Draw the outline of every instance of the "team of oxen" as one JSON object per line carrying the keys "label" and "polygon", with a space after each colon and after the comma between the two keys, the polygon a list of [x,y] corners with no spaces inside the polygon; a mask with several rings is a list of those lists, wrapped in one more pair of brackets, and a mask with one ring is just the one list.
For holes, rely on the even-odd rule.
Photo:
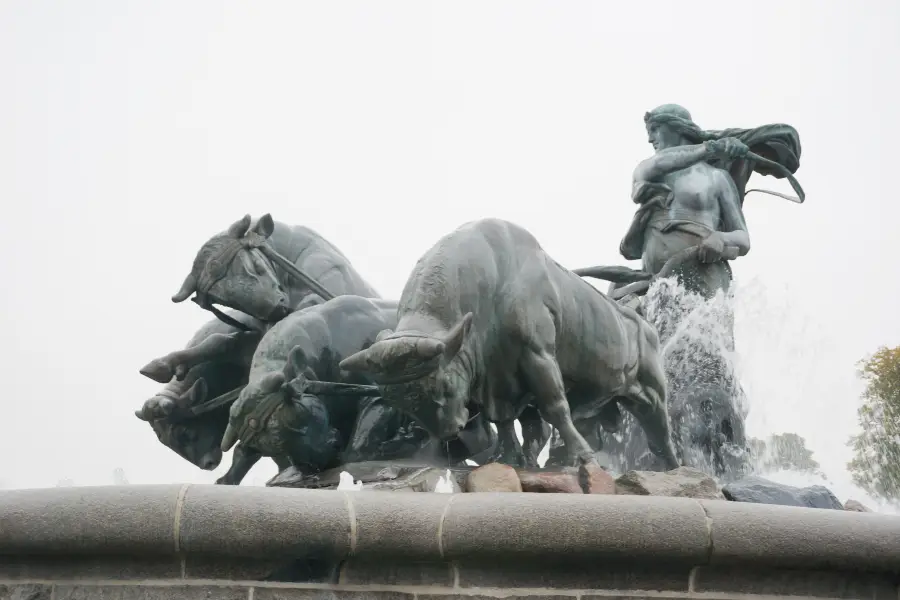
{"label": "team of oxen", "polygon": [[[417,261],[398,301],[382,299],[337,248],[310,229],[247,215],[203,244],[173,302],[191,299],[215,314],[182,349],[149,362],[140,372],[165,385],[135,413],[150,424],[162,443],[203,470],[217,469],[224,451],[234,448],[232,466],[216,483],[237,485],[262,456],[309,474],[355,461],[415,459],[455,465],[470,459],[480,464],[496,461],[517,466],[534,466],[554,427],[562,442],[551,457],[558,465],[595,463],[599,431],[617,432],[624,407],[643,428],[651,451],[670,469],[680,464],[669,430],[665,377],[656,330],[631,307],[613,300],[547,255],[529,231],[507,221],[487,219],[466,223],[443,237]],[[520,422],[524,444],[516,436],[515,420]]]}

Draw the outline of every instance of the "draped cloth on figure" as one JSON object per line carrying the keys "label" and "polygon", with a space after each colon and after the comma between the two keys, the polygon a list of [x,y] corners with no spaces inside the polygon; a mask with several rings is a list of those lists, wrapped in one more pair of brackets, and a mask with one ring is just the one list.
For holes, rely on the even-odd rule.
{"label": "draped cloth on figure", "polygon": [[[749,129],[740,129],[736,128],[706,132],[716,139],[728,137],[736,138],[748,146],[750,151],[781,165],[792,174],[796,173],[800,164],[801,146],[798,132],[788,124],[771,124]],[[728,171],[738,188],[740,202],[743,207],[746,185],[751,174],[755,172],[761,175],[784,179],[785,175],[782,171],[774,169],[770,166],[746,159],[737,159],[724,164],[720,161],[710,161],[710,164]]]}
{"label": "draped cloth on figure", "polygon": [[[699,244],[713,230],[687,219],[682,220],[670,212],[672,193],[670,187],[660,182],[635,182],[632,198],[639,206],[630,228],[620,245],[620,253],[628,260],[642,259],[644,271],[656,274],[671,255],[687,247]],[[750,129],[733,128],[714,131],[703,131],[689,119],[667,112],[645,114],[645,121],[668,125],[690,142],[697,143],[729,137],[736,138],[748,146],[750,151],[774,162],[793,174],[799,167],[801,148],[798,131],[786,124],[772,124]],[[748,180],[753,172],[782,179],[786,176],[784,171],[743,158],[734,160],[709,160],[708,164],[728,171],[735,183],[742,208]],[[705,294],[716,288],[728,289],[732,271],[726,260],[712,265],[694,264],[693,269],[699,279],[696,283]]]}

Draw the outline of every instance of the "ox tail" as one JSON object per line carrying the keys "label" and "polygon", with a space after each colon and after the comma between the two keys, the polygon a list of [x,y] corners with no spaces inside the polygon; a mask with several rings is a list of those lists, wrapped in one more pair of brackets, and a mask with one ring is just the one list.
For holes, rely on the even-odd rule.
{"label": "ox tail", "polygon": [[641,270],[637,270],[622,266],[596,266],[572,270],[574,273],[582,277],[589,277],[608,281],[620,285],[633,283],[641,281],[647,281],[652,278],[652,274]]}

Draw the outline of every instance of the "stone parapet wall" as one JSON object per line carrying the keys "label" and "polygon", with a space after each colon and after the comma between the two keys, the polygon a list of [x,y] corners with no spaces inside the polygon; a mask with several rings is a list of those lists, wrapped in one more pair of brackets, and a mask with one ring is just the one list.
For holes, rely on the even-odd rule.
{"label": "stone parapet wall", "polygon": [[429,494],[325,491],[223,486],[131,486],[0,491],[0,599],[149,599],[175,598],[436,600],[440,598],[536,597],[553,598],[736,598],[780,596],[900,600],[900,516],[665,497],[507,493]]}

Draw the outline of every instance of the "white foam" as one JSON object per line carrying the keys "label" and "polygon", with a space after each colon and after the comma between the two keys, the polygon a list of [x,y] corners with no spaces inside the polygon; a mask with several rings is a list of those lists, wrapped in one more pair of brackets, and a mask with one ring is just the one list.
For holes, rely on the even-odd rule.
{"label": "white foam", "polygon": [[342,471],[339,476],[339,482],[337,490],[348,491],[360,491],[362,488],[362,481],[358,481],[354,482],[353,476],[347,471]]}

